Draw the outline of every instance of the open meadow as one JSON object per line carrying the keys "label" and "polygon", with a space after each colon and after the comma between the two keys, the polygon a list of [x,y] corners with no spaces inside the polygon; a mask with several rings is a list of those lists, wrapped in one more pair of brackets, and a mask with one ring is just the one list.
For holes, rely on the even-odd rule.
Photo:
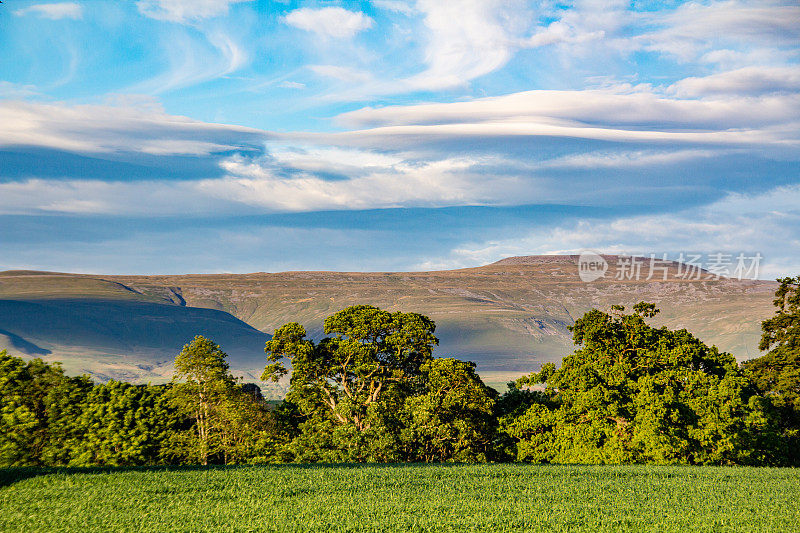
{"label": "open meadow", "polygon": [[730,467],[582,466],[493,464],[489,465],[406,465],[274,466],[118,469],[7,469],[0,471],[0,531],[523,531],[796,531],[800,529],[800,472],[796,469]]}

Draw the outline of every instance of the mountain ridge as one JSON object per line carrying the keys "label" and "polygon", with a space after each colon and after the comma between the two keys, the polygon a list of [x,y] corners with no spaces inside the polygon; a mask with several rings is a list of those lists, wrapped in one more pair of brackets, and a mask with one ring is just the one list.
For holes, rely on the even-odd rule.
{"label": "mountain ridge", "polygon": [[[475,360],[482,377],[495,384],[533,370],[546,362],[557,362],[573,349],[568,325],[592,307],[606,309],[615,304],[631,305],[642,300],[655,302],[663,310],[654,322],[674,328],[685,327],[703,340],[731,352],[741,360],[757,356],[761,321],[771,315],[775,282],[723,278],[710,280],[704,271],[698,280],[679,278],[679,263],[669,262],[661,279],[602,279],[585,284],[578,275],[577,255],[518,256],[471,268],[409,272],[356,272],[314,271],[258,272],[243,274],[116,275],[0,272],[0,301],[19,300],[52,302],[77,298],[113,302],[142,302],[185,310],[210,309],[225,313],[267,336],[285,322],[300,321],[314,338],[321,338],[323,318],[351,304],[368,304],[392,310],[415,311],[433,317],[441,343],[435,354]],[[8,328],[0,317],[0,328],[51,353],[46,358],[75,357],[76,348],[31,335],[31,331]],[[250,343],[247,354],[231,349],[233,363],[250,378],[257,378],[264,363],[263,344]],[[124,378],[152,379],[154,372],[132,370]],[[175,357],[174,343],[160,353],[161,362]],[[166,313],[189,329],[192,323]],[[620,256],[606,254],[606,262],[615,263]],[[137,356],[128,357],[135,367]]]}

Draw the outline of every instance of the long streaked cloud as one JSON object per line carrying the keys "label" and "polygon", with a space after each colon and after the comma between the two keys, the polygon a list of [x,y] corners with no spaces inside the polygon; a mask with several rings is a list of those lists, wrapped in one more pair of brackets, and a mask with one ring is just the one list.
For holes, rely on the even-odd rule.
{"label": "long streaked cloud", "polygon": [[[164,184],[162,196],[188,198],[169,207],[149,201],[154,210],[179,214],[189,205],[241,206],[252,212],[270,212],[541,203],[599,203],[654,194],[639,182],[639,174],[672,168],[696,168],[701,160],[721,165],[732,156],[798,160],[800,96],[780,93],[740,97],[681,99],[644,89],[623,90],[534,91],[454,103],[366,108],[339,116],[343,124],[374,127],[329,134],[271,133],[242,127],[205,123],[167,114],[155,102],[109,106],[73,106],[8,102],[0,104],[0,146],[35,146],[82,153],[128,152],[156,156],[216,154],[224,177],[201,176],[175,190],[173,184]],[[141,187],[140,198],[158,197],[159,182],[122,185],[120,190],[84,179],[66,179],[57,187],[50,187],[46,179],[4,184],[0,212],[45,212],[112,213],[126,210],[113,199],[134,196],[132,188]],[[661,192],[684,187],[679,172],[672,178],[662,177]],[[559,138],[562,147],[554,152],[538,150],[540,142]],[[615,169],[619,174],[605,184],[590,174]],[[579,140],[612,143],[607,148],[588,151]],[[452,153],[453,147],[466,142],[478,142],[469,153]],[[505,138],[503,144],[491,143],[492,138]],[[592,180],[596,181],[588,191],[583,187]]]}
{"label": "long streaked cloud", "polygon": [[[640,130],[643,124],[667,130],[674,126],[683,129],[689,128],[720,129],[759,127],[768,124],[788,122],[800,118],[800,98],[797,94],[771,95],[751,97],[746,94],[720,98],[681,99],[660,94],[647,87],[642,88],[621,86],[605,90],[558,91],[554,90],[536,90],[458,102],[378,107],[367,107],[338,115],[336,121],[346,127],[372,127],[497,122],[537,122],[633,126]],[[699,85],[704,79],[683,80],[689,85]]]}
{"label": "long streaked cloud", "polygon": [[[388,166],[384,164],[360,170],[360,174],[343,180],[330,180],[309,171],[302,171],[303,163],[282,165],[269,160],[259,161],[235,156],[221,162],[228,175],[223,178],[164,183],[156,181],[118,182],[111,183],[99,180],[44,180],[36,179],[0,183],[0,214],[49,213],[97,214],[114,214],[136,216],[198,214],[212,210],[218,214],[264,213],[409,207],[433,207],[451,205],[470,205],[489,202],[507,202],[512,197],[532,193],[529,182],[510,176],[499,176],[487,181],[482,174],[469,172],[478,162],[467,159],[447,159],[424,164],[398,162]],[[325,173],[332,171],[330,165],[325,164]],[[293,168],[293,172],[286,174],[286,166]],[[138,198],[134,206],[129,198]]]}
{"label": "long streaked cloud", "polygon": [[719,73],[703,77],[692,77],[681,80],[668,87],[668,91],[680,97],[692,97],[712,95],[730,95],[736,97],[743,97],[768,93],[784,92],[790,94],[797,94],[800,90],[800,66],[786,66],[782,67],[748,67]]}
{"label": "long streaked cloud", "polygon": [[[33,179],[0,183],[0,214],[50,213],[99,214],[124,214],[129,216],[192,215],[212,211],[218,215],[423,207],[472,206],[508,206],[530,204],[569,204],[596,205],[623,204],[658,193],[663,203],[703,188],[705,179],[690,187],[679,178],[655,184],[642,183],[641,175],[666,168],[702,169],[703,161],[722,161],[738,153],[701,150],[598,152],[536,160],[511,154],[450,156],[442,154],[435,158],[421,158],[412,153],[386,153],[364,150],[317,146],[300,147],[284,142],[272,145],[268,154],[256,157],[236,154],[219,160],[224,176],[173,182],[140,180],[135,182],[110,182],[77,178],[55,180]],[[612,180],[603,175],[604,170],[616,174]],[[186,151],[181,145],[170,151]],[[130,198],[141,199],[132,205]]]}
{"label": "long streaked cloud", "polygon": [[[679,143],[683,150],[693,150],[687,144],[739,147],[771,145],[772,149],[796,150],[799,140],[800,96],[794,92],[778,90],[795,83],[796,69],[767,70],[780,75],[783,85],[773,82],[766,94],[754,96],[725,94],[684,99],[648,90],[530,91],[461,102],[363,108],[338,115],[337,122],[354,129],[340,133],[310,134],[291,133],[275,134],[238,126],[206,123],[168,114],[154,102],[74,106],[16,101],[0,102],[0,145],[28,145],[89,152],[120,150],[166,153],[205,154],[248,146],[267,138],[285,138],[288,142],[355,146],[382,151],[403,150],[443,138],[458,139],[492,138],[502,136],[525,138],[549,137],[569,139],[581,138],[627,143]],[[689,78],[671,86],[670,91],[730,92],[731,88],[721,88],[728,78]],[[330,75],[357,75],[348,73],[318,68]],[[759,91],[766,90],[761,79]]]}
{"label": "long streaked cloud", "polygon": [[16,101],[0,101],[0,146],[11,147],[16,146],[39,147],[82,153],[138,152],[157,155],[206,155],[218,152],[252,149],[263,142],[265,133],[250,128],[201,122],[186,117],[167,114],[158,104],[148,99],[127,101],[123,100],[116,105],[82,105],[74,106]]}
{"label": "long streaked cloud", "polygon": [[[557,91],[531,91],[458,102],[378,107],[368,107],[338,115],[336,121],[354,130],[332,134],[307,135],[306,138],[338,145],[352,145],[376,149],[392,144],[398,149],[433,149],[437,144],[454,148],[459,140],[467,142],[505,138],[535,146],[538,139],[561,139],[566,145],[577,139],[635,145],[639,151],[645,146],[682,146],[681,150],[711,146],[727,149],[748,147],[796,159],[800,145],[800,96],[794,92],[764,90],[766,94],[752,95],[714,94],[699,98],[685,99],[646,87],[621,87],[607,90]],[[674,85],[682,91],[689,87],[701,90],[713,85],[713,80],[688,80],[686,86]]]}

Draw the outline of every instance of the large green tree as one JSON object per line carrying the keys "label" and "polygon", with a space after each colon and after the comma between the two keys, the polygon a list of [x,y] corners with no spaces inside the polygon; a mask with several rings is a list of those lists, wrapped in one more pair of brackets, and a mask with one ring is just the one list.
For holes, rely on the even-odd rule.
{"label": "large green tree", "polygon": [[434,358],[423,366],[425,393],[408,397],[404,406],[405,421],[402,438],[408,460],[431,462],[457,461],[466,462],[484,462],[493,458],[493,449],[496,433],[496,426],[493,411],[495,391],[485,386],[475,371],[475,363],[449,358]]}
{"label": "large green tree", "polygon": [[292,373],[287,403],[296,409],[298,434],[287,448],[295,461],[403,461],[484,460],[489,456],[494,428],[492,417],[492,395],[474,371],[474,364],[450,359],[434,359],[432,353],[438,341],[434,335],[435,323],[427,317],[416,313],[390,312],[370,306],[360,305],[346,308],[326,319],[324,330],[328,337],[316,343],[306,338],[305,328],[296,323],[287,324],[276,331],[266,347],[269,362],[262,379],[277,379],[286,374],[285,358],[291,363]]}
{"label": "large green tree", "polygon": [[779,279],[779,286],[776,291],[774,303],[776,311],[774,316],[762,322],[762,336],[759,348],[768,351],[764,356],[745,362],[744,366],[757,389],[766,397],[774,408],[774,413],[781,428],[781,439],[789,464],[800,464],[800,276]]}
{"label": "large green tree", "polygon": [[782,462],[773,446],[775,429],[765,411],[763,400],[754,390],[732,356],[707,346],[686,331],[652,327],[645,321],[659,312],[653,304],[639,303],[629,315],[618,305],[610,313],[592,310],[576,321],[572,329],[574,341],[580,348],[563,359],[561,368],[549,364],[522,381],[524,385],[545,386],[543,393],[521,416],[508,416],[502,422],[505,431],[517,441],[517,458],[528,461],[568,463],[629,463],[754,464]]}
{"label": "large green tree", "polygon": [[[229,463],[266,462],[277,460],[276,449],[287,440],[256,386],[239,386],[227,370],[224,353],[208,339],[198,338],[179,357],[180,377],[186,381],[164,385],[137,385],[115,381],[104,384],[93,384],[86,376],[68,377],[58,364],[48,364],[39,359],[25,361],[0,350],[0,466],[116,466],[207,462],[212,461]],[[202,432],[198,425],[198,418],[203,425]]]}
{"label": "large green tree", "polygon": [[[210,456],[220,449],[220,428],[225,406],[233,392],[235,381],[229,370],[226,353],[214,342],[198,335],[189,344],[185,345],[175,360],[174,386],[174,400],[177,407],[187,413],[194,420],[194,428],[185,435],[189,438],[182,442],[191,454],[196,454],[197,460],[204,465],[208,464]],[[177,448],[179,440],[174,444]]]}
{"label": "large green tree", "polygon": [[257,388],[241,385],[231,373],[227,361],[227,355],[215,342],[198,335],[193,341],[185,346],[175,361],[174,385],[172,389],[173,404],[188,418],[187,427],[182,431],[174,432],[167,446],[167,453],[177,460],[199,463],[205,465],[211,462],[223,463],[268,462],[273,459],[276,447],[282,442],[274,417]]}
{"label": "large green tree", "polygon": [[401,389],[411,387],[421,377],[421,366],[431,360],[433,348],[438,341],[434,335],[435,325],[429,318],[415,313],[389,312],[365,304],[347,308],[327,318],[324,324],[324,333],[329,336],[317,343],[307,339],[305,329],[297,323],[286,324],[277,330],[265,348],[270,362],[261,379],[276,379],[288,372],[283,364],[284,358],[290,360],[292,371],[288,399],[296,403],[304,413],[310,415],[323,410],[339,424],[353,426],[359,431],[369,430],[371,424],[369,413],[372,406]]}
{"label": "large green tree", "polygon": [[95,385],[85,398],[81,411],[74,421],[76,437],[71,444],[69,464],[73,466],[92,466],[96,465],[127,466],[160,464],[167,461],[169,439],[173,433],[179,429],[180,415],[170,402],[171,385],[136,385],[112,380],[106,384]]}
{"label": "large green tree", "polygon": [[778,279],[780,284],[775,294],[774,304],[776,308],[775,315],[762,323],[763,332],[759,348],[769,352],[763,356],[745,363],[759,389],[772,398],[776,404],[787,408],[796,415],[800,414],[800,276]]}
{"label": "large green tree", "polygon": [[67,377],[58,364],[50,365],[37,358],[27,361],[8,355],[5,350],[0,352],[0,464],[8,466],[36,466],[69,464],[73,444],[81,437],[75,422],[85,407],[86,398],[94,385],[85,376]]}

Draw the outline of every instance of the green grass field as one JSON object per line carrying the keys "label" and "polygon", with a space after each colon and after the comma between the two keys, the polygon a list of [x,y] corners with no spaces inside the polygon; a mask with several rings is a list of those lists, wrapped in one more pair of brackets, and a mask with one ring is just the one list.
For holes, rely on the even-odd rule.
{"label": "green grass field", "polygon": [[368,466],[279,466],[158,469],[34,470],[0,470],[0,531],[697,531],[800,531],[800,471],[795,469],[625,466],[615,467],[573,466],[504,465]]}

